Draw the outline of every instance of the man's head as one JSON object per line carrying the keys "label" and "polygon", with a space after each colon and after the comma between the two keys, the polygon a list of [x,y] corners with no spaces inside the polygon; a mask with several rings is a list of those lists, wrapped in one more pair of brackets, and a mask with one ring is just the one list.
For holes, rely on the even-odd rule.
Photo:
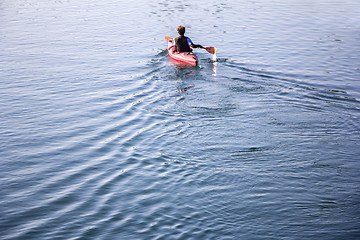
{"label": "man's head", "polygon": [[177,30],[180,36],[181,34],[183,36],[185,33],[185,27],[181,25],[179,26],[178,26]]}

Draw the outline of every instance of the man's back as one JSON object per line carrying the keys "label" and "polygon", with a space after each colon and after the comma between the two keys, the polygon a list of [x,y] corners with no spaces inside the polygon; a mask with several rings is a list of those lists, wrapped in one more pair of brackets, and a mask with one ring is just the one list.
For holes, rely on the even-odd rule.
{"label": "man's back", "polygon": [[191,49],[188,43],[188,41],[187,37],[183,36],[178,36],[180,37],[175,38],[175,43],[177,51],[178,52],[191,52]]}

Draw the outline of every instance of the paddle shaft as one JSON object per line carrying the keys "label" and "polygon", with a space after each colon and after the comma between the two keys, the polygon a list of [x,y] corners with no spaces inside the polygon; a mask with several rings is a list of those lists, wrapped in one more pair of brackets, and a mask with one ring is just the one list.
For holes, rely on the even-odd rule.
{"label": "paddle shaft", "polygon": [[[215,47],[203,47],[206,51],[212,54],[215,54],[217,50]],[[165,39],[169,41],[175,40],[174,39],[174,38],[167,36],[165,36]]]}

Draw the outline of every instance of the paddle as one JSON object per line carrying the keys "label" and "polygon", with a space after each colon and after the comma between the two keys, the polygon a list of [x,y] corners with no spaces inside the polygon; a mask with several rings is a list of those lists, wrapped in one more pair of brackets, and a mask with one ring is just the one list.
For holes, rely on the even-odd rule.
{"label": "paddle", "polygon": [[215,54],[217,50],[217,48],[215,47],[205,47],[204,49],[211,54]]}
{"label": "paddle", "polygon": [[[215,54],[217,50],[217,48],[213,47],[204,47],[205,50],[211,54]],[[169,41],[172,40],[174,40],[174,38],[167,36],[165,36],[165,39]]]}

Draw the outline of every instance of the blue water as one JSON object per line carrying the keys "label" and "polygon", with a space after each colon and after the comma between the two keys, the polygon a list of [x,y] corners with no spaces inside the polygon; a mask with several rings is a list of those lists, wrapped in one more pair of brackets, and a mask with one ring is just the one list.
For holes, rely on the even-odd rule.
{"label": "blue water", "polygon": [[[356,0],[272,1],[160,1],[70,0],[64,1],[2,0],[0,7],[0,239],[307,239],[360,239],[360,82],[360,2]],[[165,35],[176,37],[176,27],[181,24],[187,27],[187,34],[195,43],[219,48],[216,62],[205,50],[195,50],[200,60],[198,67],[181,68],[168,59]]]}

